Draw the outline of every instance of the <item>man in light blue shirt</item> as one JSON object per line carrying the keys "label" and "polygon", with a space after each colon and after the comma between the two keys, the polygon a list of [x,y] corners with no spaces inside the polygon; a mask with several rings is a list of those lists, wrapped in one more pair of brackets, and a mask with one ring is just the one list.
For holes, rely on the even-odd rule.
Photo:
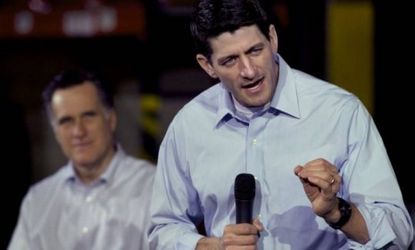
{"label": "man in light blue shirt", "polygon": [[100,250],[107,249],[118,250],[149,249],[146,231],[150,221],[149,207],[155,167],[148,162],[128,156],[114,140],[114,133],[117,120],[113,105],[112,97],[107,93],[98,79],[90,73],[82,71],[73,70],[63,72],[55,77],[44,91],[44,101],[56,138],[69,162],[57,172],[32,186],[23,201],[18,222],[8,249],[13,250],[55,250],[59,249]]}
{"label": "man in light blue shirt", "polygon": [[[277,53],[278,47],[277,33],[273,25],[269,24],[263,11],[256,0],[202,0],[197,7],[191,27],[197,50],[196,59],[205,72],[220,82],[202,93],[181,109],[170,125],[160,148],[151,209],[152,221],[149,231],[151,249],[223,249],[243,247],[247,249],[315,249],[322,250],[345,249],[379,249],[384,247],[407,248],[413,237],[412,223],[404,204],[398,183],[379,134],[372,119],[360,101],[353,95],[338,87],[291,68]],[[243,172],[254,174],[256,183],[256,194],[253,208],[254,220],[250,223],[235,224],[234,177]],[[198,233],[198,225],[204,224],[206,235]]]}

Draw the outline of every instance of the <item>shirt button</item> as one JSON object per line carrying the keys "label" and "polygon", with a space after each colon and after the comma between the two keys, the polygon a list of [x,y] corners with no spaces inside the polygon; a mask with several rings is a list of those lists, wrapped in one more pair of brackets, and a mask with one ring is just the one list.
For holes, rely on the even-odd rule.
{"label": "shirt button", "polygon": [[92,197],[90,196],[89,195],[86,199],[86,202],[90,203],[92,201]]}
{"label": "shirt button", "polygon": [[86,227],[86,226],[82,228],[82,233],[86,234],[86,232],[87,234],[89,230],[88,227]]}
{"label": "shirt button", "polygon": [[253,139],[252,143],[255,145],[256,143],[257,145],[257,139]]}

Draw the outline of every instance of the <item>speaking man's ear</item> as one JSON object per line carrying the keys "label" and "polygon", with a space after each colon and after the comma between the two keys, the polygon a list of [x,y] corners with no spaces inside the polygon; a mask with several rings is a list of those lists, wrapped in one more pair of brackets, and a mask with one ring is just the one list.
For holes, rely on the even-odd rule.
{"label": "speaking man's ear", "polygon": [[210,62],[205,56],[201,54],[197,54],[196,57],[197,62],[198,62],[201,67],[210,77],[214,78],[218,78],[218,77],[215,72],[215,71]]}
{"label": "speaking man's ear", "polygon": [[269,27],[269,36],[272,50],[275,55],[278,53],[278,38],[276,30],[274,25],[271,24]]}

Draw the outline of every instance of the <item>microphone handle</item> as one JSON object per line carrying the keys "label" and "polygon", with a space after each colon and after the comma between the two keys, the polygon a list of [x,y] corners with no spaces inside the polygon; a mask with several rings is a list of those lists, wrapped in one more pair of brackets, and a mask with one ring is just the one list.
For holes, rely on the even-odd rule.
{"label": "microphone handle", "polygon": [[242,223],[252,223],[252,219],[253,201],[251,200],[235,200],[236,208],[236,222],[237,224]]}

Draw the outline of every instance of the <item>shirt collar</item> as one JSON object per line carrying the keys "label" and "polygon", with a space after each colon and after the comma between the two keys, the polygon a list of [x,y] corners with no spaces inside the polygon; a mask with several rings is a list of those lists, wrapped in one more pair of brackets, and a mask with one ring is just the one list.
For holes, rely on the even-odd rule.
{"label": "shirt collar", "polygon": [[[96,184],[97,183],[108,183],[112,182],[115,178],[115,177],[120,160],[125,156],[125,152],[119,143],[116,147],[116,151],[108,167],[102,174],[92,185]],[[75,181],[79,182],[79,179],[76,174],[72,161],[71,161],[65,166],[64,173],[64,179],[71,182]]]}
{"label": "shirt collar", "polygon": [[[279,75],[278,80],[277,87],[271,102],[270,108],[297,118],[300,118],[300,110],[298,102],[298,98],[295,79],[294,75],[292,70],[282,57],[278,53],[275,58],[275,60],[279,65]],[[219,84],[221,89],[218,100],[217,121],[217,126],[235,116],[235,108],[230,94],[223,85],[221,81]]]}
{"label": "shirt collar", "polygon": [[301,117],[296,82],[295,77],[293,71],[290,67],[280,55],[277,55],[277,61],[279,61],[279,76],[276,90],[274,94],[273,98],[271,102],[271,107],[279,111],[299,119]]}
{"label": "shirt collar", "polygon": [[218,104],[218,109],[216,119],[217,117],[217,126],[222,122],[226,121],[232,117],[233,116],[234,116],[235,109],[232,102],[232,98],[230,94],[223,85],[221,81],[218,86],[222,89],[219,93]]}

